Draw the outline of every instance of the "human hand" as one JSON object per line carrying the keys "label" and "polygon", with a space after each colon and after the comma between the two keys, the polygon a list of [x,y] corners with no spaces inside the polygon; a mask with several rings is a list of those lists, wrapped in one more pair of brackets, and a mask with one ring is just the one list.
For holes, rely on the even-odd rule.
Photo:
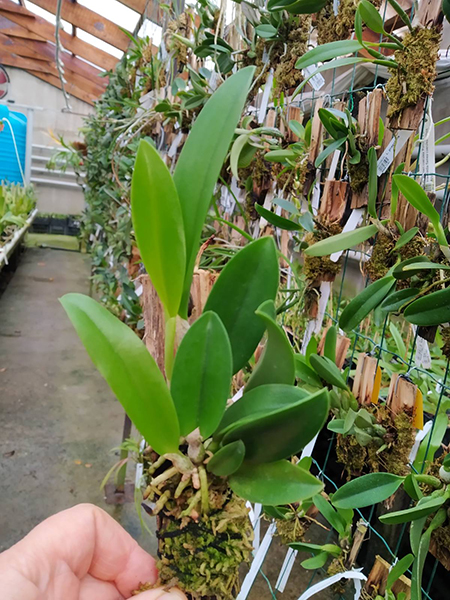
{"label": "human hand", "polygon": [[[157,571],[154,559],[142,549],[122,527],[104,511],[92,505],[83,504],[57,514],[44,521],[14,546],[0,555],[0,584],[2,600],[122,600],[130,598],[133,591],[143,583],[154,583],[157,579]],[[179,590],[164,591],[159,588],[138,595],[135,600],[187,600]]]}

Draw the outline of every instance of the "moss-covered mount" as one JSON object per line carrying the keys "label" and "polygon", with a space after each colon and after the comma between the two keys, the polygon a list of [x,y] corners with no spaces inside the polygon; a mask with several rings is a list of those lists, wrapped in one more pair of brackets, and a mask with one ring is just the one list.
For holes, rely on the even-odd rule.
{"label": "moss-covered mount", "polygon": [[388,116],[392,118],[400,115],[405,108],[416,105],[419,101],[433,93],[434,87],[433,83],[436,76],[436,66],[441,38],[441,34],[438,28],[434,27],[426,28],[418,26],[406,35],[403,41],[404,48],[395,51],[395,60],[400,68],[390,69],[391,76],[386,85],[386,91],[389,101]]}
{"label": "moss-covered mount", "polygon": [[[357,0],[341,0],[338,5],[337,12],[335,14],[334,6],[335,4],[333,0],[329,0],[325,7],[317,13],[316,23],[317,27],[318,43],[320,45],[334,41],[348,39],[354,28],[355,15],[358,2]],[[370,0],[373,5],[378,8],[381,4],[381,0]]]}
{"label": "moss-covered mount", "polygon": [[157,519],[159,585],[169,588],[176,586],[182,589],[191,600],[230,600],[236,597],[239,587],[239,567],[251,559],[253,531],[248,515],[248,510],[244,501],[236,496],[228,487],[226,479],[207,473],[203,462],[196,462],[193,472],[187,472],[151,452],[146,471],[148,483],[144,498],[154,504],[151,512]]}

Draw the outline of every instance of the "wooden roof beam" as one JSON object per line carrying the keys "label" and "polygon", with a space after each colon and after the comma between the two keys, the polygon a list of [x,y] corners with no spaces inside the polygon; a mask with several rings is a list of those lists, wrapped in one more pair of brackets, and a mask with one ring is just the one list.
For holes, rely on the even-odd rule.
{"label": "wooden roof beam", "polygon": [[[71,2],[70,0],[62,0],[61,9],[61,16],[64,20],[109,44],[123,51],[127,50],[129,41],[128,37],[121,29],[118,25],[102,16],[90,9],[80,4]],[[44,9],[53,14],[56,14],[57,4],[57,0],[29,0],[34,4]]]}

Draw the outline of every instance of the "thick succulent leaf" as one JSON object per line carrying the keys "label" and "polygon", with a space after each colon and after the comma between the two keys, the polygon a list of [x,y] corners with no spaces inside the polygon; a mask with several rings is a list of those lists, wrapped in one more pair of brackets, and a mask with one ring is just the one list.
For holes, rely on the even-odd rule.
{"label": "thick succulent leaf", "polygon": [[367,475],[361,476],[345,484],[332,496],[332,504],[337,508],[350,508],[355,509],[373,505],[385,500],[394,493],[401,485],[405,478],[388,473],[371,473]]}
{"label": "thick succulent leaf", "polygon": [[295,361],[292,347],[284,331],[276,322],[276,313],[274,303],[271,299],[261,305],[256,312],[266,325],[267,331],[267,340],[263,353],[252,374],[245,388],[245,392],[262,385],[271,383],[288,384],[293,384],[295,379]]}
{"label": "thick succulent leaf", "polygon": [[249,244],[241,250],[227,263],[211,291],[204,310],[216,312],[224,324],[230,340],[233,356],[233,373],[239,371],[247,362],[255,350],[264,332],[265,326],[263,321],[254,313],[265,300],[274,300],[277,292],[279,280],[279,270],[277,252],[273,239],[269,237],[264,237]]}
{"label": "thick succulent leaf", "polygon": [[232,424],[247,418],[248,417],[255,419],[296,404],[301,399],[306,398],[311,395],[300,388],[286,385],[273,384],[268,386],[261,386],[245,393],[242,398],[235,402],[227,409],[217,430],[215,437],[219,437]]}
{"label": "thick succulent leaf", "polygon": [[[396,265],[392,273],[395,278],[401,280],[410,278],[417,274],[421,271],[421,265],[429,262],[429,259],[425,256],[417,256],[405,260]],[[413,264],[415,265],[415,269],[406,271],[405,268]]]}
{"label": "thick succulent leaf", "polygon": [[323,567],[327,561],[330,555],[326,552],[320,552],[320,553],[312,557],[301,562],[302,567],[307,570],[314,570],[319,569]]}
{"label": "thick succulent leaf", "polygon": [[178,451],[180,433],[178,419],[172,399],[164,378],[154,360],[142,342],[130,328],[114,316],[104,307],[91,298],[80,294],[67,294],[60,300],[93,362],[107,382],[136,427],[158,454],[173,453]]}
{"label": "thick succulent leaf", "polygon": [[183,216],[186,246],[186,269],[180,314],[183,318],[187,318],[187,309],[194,265],[199,246],[201,233],[217,180],[243,109],[253,76],[255,67],[246,67],[228,78],[217,90],[203,108],[195,121],[177,162],[173,178],[178,194]]}
{"label": "thick succulent leaf", "polygon": [[181,435],[185,436],[198,427],[203,437],[207,438],[215,431],[223,415],[229,395],[232,375],[232,358],[231,347],[225,327],[218,316],[210,311],[204,313],[187,331],[178,349],[175,359],[171,384],[171,391],[179,419]]}
{"label": "thick succulent leaf", "polygon": [[347,138],[343,137],[336,140],[330,144],[320,153],[315,162],[315,167],[318,168],[327,158],[337,150],[343,146]]}
{"label": "thick succulent leaf", "polygon": [[427,558],[432,534],[434,530],[441,526],[446,521],[447,515],[445,510],[441,508],[432,519],[428,528],[421,536],[415,561],[413,565],[411,583],[411,600],[422,600],[422,576],[426,558]]}
{"label": "thick succulent leaf", "polygon": [[[305,398],[301,395],[297,403],[259,417],[248,417],[234,424],[224,435],[223,445],[240,439],[244,442],[246,449],[245,462],[255,464],[275,461],[292,456],[301,450],[318,433],[325,423],[329,412],[329,395],[327,389],[323,389]],[[272,385],[258,387],[268,394],[272,393]],[[288,389],[292,386],[284,386]]]}
{"label": "thick succulent leaf", "polygon": [[419,228],[418,227],[414,227],[403,233],[397,241],[394,247],[394,250],[398,250],[404,246],[416,235],[419,230]]}
{"label": "thick succulent leaf", "polygon": [[295,357],[296,377],[301,381],[309,385],[316,387],[322,387],[322,382],[316,372],[311,367],[308,363],[306,357],[296,353]]}
{"label": "thick succulent leaf", "polygon": [[131,194],[132,219],[137,242],[143,262],[161,301],[170,317],[176,316],[180,305],[184,282],[186,263],[186,254],[183,218],[177,191],[169,171],[155,148],[147,141],[141,140],[137,155],[132,179]]}
{"label": "thick succulent leaf", "polygon": [[389,573],[386,586],[389,591],[395,582],[409,569],[415,557],[411,554],[408,554],[401,559],[393,565]]}
{"label": "thick succulent leaf", "polygon": [[440,222],[440,218],[439,214],[436,210],[425,192],[421,187],[418,182],[406,175],[398,174],[393,176],[396,186],[405,197],[408,202],[415,208],[429,218],[433,225]]}
{"label": "thick succulent leaf", "polygon": [[254,206],[257,212],[260,216],[264,218],[270,223],[275,226],[285,230],[297,231],[302,229],[302,226],[292,220],[284,218],[256,203]]}
{"label": "thick succulent leaf", "polygon": [[434,459],[435,454],[440,447],[448,427],[448,418],[445,413],[441,413],[435,416],[435,420],[434,427],[428,433],[422,441],[419,447],[416,458],[413,464],[415,471],[419,473],[423,472],[427,463],[431,463]]}
{"label": "thick succulent leaf", "polygon": [[252,502],[256,502],[271,506],[288,504],[305,500],[314,496],[323,490],[323,483],[307,471],[285,460],[259,465],[244,465],[228,479],[231,488],[238,496]]}
{"label": "thick succulent leaf", "polygon": [[326,256],[341,251],[349,249],[367,240],[378,232],[376,225],[368,225],[370,226],[361,227],[352,231],[345,232],[319,241],[307,248],[304,252],[310,256]]}
{"label": "thick succulent leaf", "polygon": [[341,315],[339,321],[339,326],[345,331],[350,331],[356,328],[368,314],[380,304],[384,299],[395,284],[395,278],[391,276],[386,276],[371,284],[366,288],[346,306]]}
{"label": "thick succulent leaf", "polygon": [[337,334],[337,330],[336,326],[332,325],[328,329],[326,333],[324,344],[324,350],[323,352],[324,356],[334,363],[336,362],[336,354]]}
{"label": "thick succulent leaf", "polygon": [[334,544],[330,544],[320,545],[311,543],[301,542],[295,542],[288,545],[291,547],[291,548],[300,552],[308,552],[316,556],[323,551],[325,551],[338,557],[342,552],[341,548]]}
{"label": "thick succulent leaf", "polygon": [[384,312],[396,312],[400,310],[402,306],[403,306],[417,295],[419,291],[417,288],[406,288],[406,289],[395,291],[387,296],[380,305],[380,309]]}
{"label": "thick succulent leaf", "polygon": [[228,476],[236,472],[242,465],[245,455],[245,444],[240,440],[236,441],[223,447],[216,452],[207,464],[207,470],[212,473],[218,476]]}
{"label": "thick succulent leaf", "polygon": [[320,494],[319,494],[313,498],[313,502],[316,507],[322,515],[328,522],[338,533],[342,537],[345,535],[346,523],[342,517],[324,497]]}
{"label": "thick succulent leaf", "polygon": [[284,10],[292,14],[312,14],[322,9],[326,4],[328,0],[268,0],[267,9],[271,12],[276,12]]}
{"label": "thick succulent leaf", "polygon": [[357,10],[358,10],[364,23],[374,32],[379,34],[383,33],[384,29],[383,24],[383,20],[378,10],[372,3],[367,0],[360,0]]}
{"label": "thick succulent leaf", "polygon": [[303,69],[309,66],[314,65],[320,62],[324,62],[347,54],[352,54],[362,49],[361,44],[356,40],[340,40],[317,46],[308,52],[307,52],[297,60],[296,67],[298,69]]}
{"label": "thick succulent leaf", "polygon": [[444,496],[439,496],[437,497],[428,497],[424,498],[415,506],[411,508],[399,511],[388,513],[379,517],[380,521],[387,524],[397,524],[410,522],[427,516],[433,513],[446,502],[447,498]]}
{"label": "thick succulent leaf", "polygon": [[319,376],[327,383],[335,386],[341,389],[347,389],[347,385],[340,370],[335,363],[325,356],[311,355],[309,360],[312,367]]}
{"label": "thick succulent leaf", "polygon": [[412,302],[404,311],[404,316],[409,322],[419,326],[433,326],[442,324],[450,321],[450,287],[427,295]]}
{"label": "thick succulent leaf", "polygon": [[255,32],[258,36],[262,38],[269,39],[275,37],[277,34],[277,29],[271,25],[269,24],[262,24],[255,27]]}

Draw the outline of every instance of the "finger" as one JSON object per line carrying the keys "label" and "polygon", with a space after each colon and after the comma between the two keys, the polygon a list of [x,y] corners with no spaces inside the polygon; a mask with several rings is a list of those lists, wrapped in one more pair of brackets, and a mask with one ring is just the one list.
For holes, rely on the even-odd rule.
{"label": "finger", "polygon": [[95,578],[88,574],[80,583],[79,594],[78,600],[124,600],[124,597],[119,592],[115,584],[109,582],[105,582]]}
{"label": "finger", "polygon": [[50,578],[55,575],[55,570],[62,561],[81,580],[88,574],[98,579],[114,583],[121,594],[127,598],[142,583],[154,583],[158,575],[154,559],[140,547],[122,527],[104,511],[92,505],[84,504],[67,510],[51,517],[39,525],[11,550],[22,572],[44,592]]}
{"label": "finger", "polygon": [[133,596],[133,600],[187,600],[185,595],[179,590],[175,588],[171,589],[170,591],[166,591],[163,589],[158,588],[153,590],[146,591],[142,593],[137,596]]}

